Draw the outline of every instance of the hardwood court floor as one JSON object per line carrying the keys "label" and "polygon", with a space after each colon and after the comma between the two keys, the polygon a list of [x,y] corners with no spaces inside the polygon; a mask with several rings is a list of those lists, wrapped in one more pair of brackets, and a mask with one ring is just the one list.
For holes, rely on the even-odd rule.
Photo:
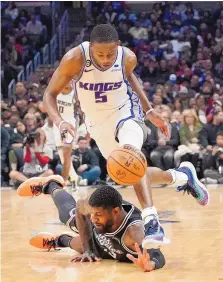
{"label": "hardwood court floor", "polygon": [[[196,201],[190,196],[175,192],[173,188],[154,189],[153,192],[155,205],[160,212],[160,218],[167,235],[173,242],[169,245],[161,248],[166,258],[166,264],[164,268],[150,273],[143,273],[132,264],[120,263],[111,260],[98,263],[70,264],[69,260],[75,253],[68,249],[56,252],[52,251],[46,252],[33,248],[28,244],[29,236],[36,231],[63,232],[69,229],[59,223],[56,209],[50,196],[43,195],[33,198],[18,198],[16,191],[2,191],[2,282],[35,282],[40,281],[49,282],[83,282],[87,281],[94,282],[119,282],[123,281],[134,282],[138,281],[161,282],[208,282],[223,281],[223,188],[209,188],[211,198],[210,205],[204,208],[198,205]],[[126,200],[138,205],[133,189],[119,189]]]}

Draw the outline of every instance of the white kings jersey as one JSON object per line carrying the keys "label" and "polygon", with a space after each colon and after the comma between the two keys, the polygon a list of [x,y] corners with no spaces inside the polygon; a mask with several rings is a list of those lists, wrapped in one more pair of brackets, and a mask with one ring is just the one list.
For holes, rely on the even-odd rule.
{"label": "white kings jersey", "polygon": [[73,84],[80,103],[81,109],[92,126],[96,126],[102,124],[113,116],[112,120],[117,129],[123,121],[130,119],[134,119],[139,121],[143,121],[143,116],[144,116],[138,96],[133,92],[128,82],[124,76],[124,49],[120,46],[118,47],[116,59],[111,68],[104,70],[95,65],[91,57],[89,45],[89,42],[84,42],[79,46],[82,50],[85,60],[84,66],[78,79],[73,81]]}
{"label": "white kings jersey", "polygon": [[57,95],[57,104],[58,110],[62,118],[66,121],[72,121],[72,123],[75,119],[74,106],[74,91],[73,89],[70,93],[66,94],[61,94]]}

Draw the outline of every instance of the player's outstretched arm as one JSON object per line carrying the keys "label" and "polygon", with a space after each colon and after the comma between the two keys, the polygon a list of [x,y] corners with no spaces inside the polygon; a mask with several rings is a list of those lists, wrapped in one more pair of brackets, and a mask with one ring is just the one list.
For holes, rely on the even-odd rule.
{"label": "player's outstretched arm", "polygon": [[127,48],[124,48],[125,58],[125,75],[131,86],[133,90],[138,96],[140,100],[143,110],[146,114],[147,119],[157,127],[158,127],[165,136],[169,138],[170,137],[169,128],[167,124],[164,120],[159,114],[154,111],[149,101],[140,84],[137,78],[134,74],[133,72],[135,68],[137,63],[137,59],[135,55],[132,51]]}
{"label": "player's outstretched arm", "polygon": [[95,255],[93,250],[92,241],[92,228],[90,220],[89,210],[88,199],[84,200],[78,200],[77,203],[77,207],[75,212],[76,218],[76,222],[83,248],[83,255],[80,257],[76,257],[70,261],[75,262],[96,262],[101,260],[101,258]]}
{"label": "player's outstretched arm", "polygon": [[[64,89],[67,84],[71,82],[71,80],[77,78],[81,72],[83,65],[83,56],[80,47],[77,47],[72,49],[66,53],[61,61],[59,66],[54,73],[44,94],[44,98],[43,99],[45,108],[50,117],[57,126],[59,126],[63,120],[58,111],[56,100],[57,95]],[[67,130],[73,137],[74,135],[72,131],[75,131],[74,127],[63,121],[63,130]]]}
{"label": "player's outstretched arm", "polygon": [[125,234],[124,241],[125,245],[130,249],[136,252],[137,252],[137,257],[134,256],[130,254],[127,254],[128,259],[132,261],[137,267],[141,269],[145,272],[149,272],[162,267],[165,265],[165,260],[163,255],[159,249],[153,249],[145,250],[147,249],[142,249],[141,245],[144,237],[144,227],[141,225],[136,224],[131,226],[127,229],[127,230]]}

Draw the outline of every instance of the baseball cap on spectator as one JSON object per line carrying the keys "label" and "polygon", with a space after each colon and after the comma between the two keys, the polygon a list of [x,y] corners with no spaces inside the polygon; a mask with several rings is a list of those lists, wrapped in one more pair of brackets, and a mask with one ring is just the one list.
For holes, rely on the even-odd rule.
{"label": "baseball cap on spectator", "polygon": [[188,90],[185,86],[181,86],[181,87],[178,93],[181,94],[188,94]]}
{"label": "baseball cap on spectator", "polygon": [[173,83],[175,83],[177,79],[177,76],[175,74],[171,74],[169,77],[169,81]]}

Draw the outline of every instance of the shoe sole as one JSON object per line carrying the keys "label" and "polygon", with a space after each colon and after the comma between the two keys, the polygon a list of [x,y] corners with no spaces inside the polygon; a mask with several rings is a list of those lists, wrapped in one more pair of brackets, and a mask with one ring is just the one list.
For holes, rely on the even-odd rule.
{"label": "shoe sole", "polygon": [[149,239],[144,238],[142,243],[142,247],[146,249],[157,248],[159,248],[161,245],[165,245],[170,244],[171,241],[165,237],[164,236],[163,241],[158,241],[153,239],[147,238]]}
{"label": "shoe sole", "polygon": [[29,240],[29,244],[33,247],[44,250],[47,250],[48,248],[39,247],[33,244],[32,245],[32,241],[34,240],[34,237],[37,237],[39,235],[48,235],[52,237],[52,238],[56,237],[55,234],[54,234],[47,232],[36,232],[32,234]]}
{"label": "shoe sole", "polygon": [[199,204],[203,206],[208,205],[209,203],[209,193],[204,184],[203,184],[198,180],[197,175],[195,168],[192,163],[188,162],[182,162],[179,168],[185,167],[189,169],[190,170],[193,181],[192,183],[189,182],[189,184],[192,184],[192,185],[197,194],[200,195],[202,190],[203,198],[204,199],[196,199]]}
{"label": "shoe sole", "polygon": [[[34,177],[27,180],[20,185],[17,190],[17,194],[20,196],[25,197],[31,197],[33,196],[30,190],[30,194],[28,195],[24,193],[24,185],[29,185],[28,182],[30,182],[30,184],[34,184],[35,180],[37,183],[37,184],[42,182],[44,185],[51,180],[53,181],[54,180],[57,182],[61,183],[63,186],[63,187],[65,186],[65,182],[63,178],[59,175],[54,175],[56,176],[40,177]],[[26,189],[25,191],[27,191]]]}

